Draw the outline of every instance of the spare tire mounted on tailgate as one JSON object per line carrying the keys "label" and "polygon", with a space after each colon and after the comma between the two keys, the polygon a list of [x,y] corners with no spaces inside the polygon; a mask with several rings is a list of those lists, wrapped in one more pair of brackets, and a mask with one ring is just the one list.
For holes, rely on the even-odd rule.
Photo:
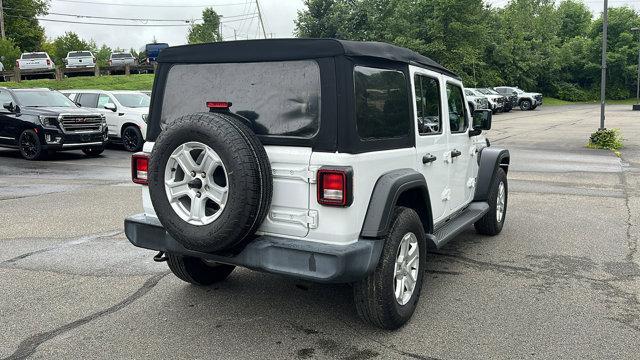
{"label": "spare tire mounted on tailgate", "polygon": [[220,112],[186,115],[172,122],[158,137],[151,155],[149,167],[149,186],[150,196],[158,218],[170,235],[188,249],[205,252],[216,252],[238,248],[247,242],[263,221],[271,204],[272,190],[272,179],[270,163],[264,148],[254,133],[235,114]]}

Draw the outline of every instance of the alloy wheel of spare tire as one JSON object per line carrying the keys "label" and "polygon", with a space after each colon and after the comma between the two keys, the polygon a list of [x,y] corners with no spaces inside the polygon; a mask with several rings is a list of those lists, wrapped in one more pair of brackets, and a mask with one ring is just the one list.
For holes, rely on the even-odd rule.
{"label": "alloy wheel of spare tire", "polygon": [[211,253],[225,251],[236,251],[248,242],[265,218],[271,203],[273,183],[269,159],[264,148],[257,137],[238,116],[228,113],[200,113],[184,116],[172,122],[157,138],[149,163],[149,189],[152,202],[159,219],[169,234],[182,245],[191,250]]}

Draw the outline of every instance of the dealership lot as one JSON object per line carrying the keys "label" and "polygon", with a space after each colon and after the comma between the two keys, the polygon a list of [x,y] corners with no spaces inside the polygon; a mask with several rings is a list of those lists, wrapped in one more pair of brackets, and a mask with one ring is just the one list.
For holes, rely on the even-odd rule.
{"label": "dealership lot", "polygon": [[62,153],[47,162],[25,162],[16,151],[0,150],[0,295],[0,358],[118,358],[337,358],[358,359],[379,358],[438,359],[587,357],[636,358],[640,341],[640,256],[637,252],[640,218],[640,114],[629,111],[630,106],[609,106],[607,126],[621,129],[627,143],[620,159],[609,152],[584,149],[587,137],[598,125],[598,105],[541,108],[532,112],[516,111],[494,117],[494,129],[488,135],[494,145],[511,149],[509,212],[503,233],[493,238],[477,236],[472,228],[439,252],[430,254],[421,303],[412,321],[400,331],[387,332],[364,326],[355,314],[350,287],[312,284],[239,269],[224,283],[208,288],[191,287],[169,274],[166,265],[152,262],[154,253],[132,247],[122,233],[123,217],[141,211],[140,189],[130,182],[129,154],[117,148],[108,149],[102,157],[90,159],[78,152]]}

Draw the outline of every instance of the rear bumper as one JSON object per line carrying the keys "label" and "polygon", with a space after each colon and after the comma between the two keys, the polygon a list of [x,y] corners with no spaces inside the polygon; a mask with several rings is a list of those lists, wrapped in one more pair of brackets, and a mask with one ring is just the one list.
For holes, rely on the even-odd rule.
{"label": "rear bumper", "polygon": [[147,249],[191,256],[265,272],[289,276],[322,283],[348,283],[360,280],[368,275],[376,268],[384,244],[382,240],[369,240],[361,239],[355,243],[343,246],[317,243],[270,236],[260,236],[245,247],[239,254],[231,256],[218,255],[189,250],[180,244],[167,233],[157,219],[142,214],[138,214],[125,219],[125,233],[130,242],[135,246]]}

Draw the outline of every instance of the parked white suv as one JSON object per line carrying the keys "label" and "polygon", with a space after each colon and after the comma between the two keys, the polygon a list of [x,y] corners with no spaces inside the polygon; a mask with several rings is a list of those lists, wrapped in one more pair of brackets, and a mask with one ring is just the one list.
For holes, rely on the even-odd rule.
{"label": "parked white suv", "polygon": [[66,64],[66,68],[70,69],[87,68],[95,68],[96,64],[96,59],[94,55],[89,51],[71,51],[73,52],[68,52],[67,56],[64,60],[65,64]]}
{"label": "parked white suv", "polygon": [[39,70],[52,70],[56,68],[54,63],[46,52],[32,52],[30,53],[22,53],[20,59],[16,60],[16,66],[21,70],[30,70],[34,71]]}
{"label": "parked white suv", "polygon": [[143,213],[125,219],[125,233],[135,246],[160,251],[154,260],[166,261],[177,278],[200,286],[225,280],[237,266],[320,282],[353,284],[356,309],[365,321],[386,329],[396,329],[408,321],[416,308],[422,287],[428,248],[437,249],[473,224],[479,234],[496,235],[502,230],[506,213],[509,151],[489,146],[481,131],[490,128],[492,113],[486,109],[470,114],[459,77],[427,58],[409,50],[382,43],[313,39],[287,39],[205,44],[167,48],[160,55],[144,152],[132,156],[133,181],[143,185]]}
{"label": "parked white suv", "polygon": [[73,101],[83,107],[94,109],[105,115],[108,127],[109,137],[111,141],[121,142],[126,150],[133,152],[141,150],[145,139],[147,126],[147,118],[149,110],[150,97],[143,93],[135,91],[113,91],[91,90],[65,90],[61,92],[66,95]]}

